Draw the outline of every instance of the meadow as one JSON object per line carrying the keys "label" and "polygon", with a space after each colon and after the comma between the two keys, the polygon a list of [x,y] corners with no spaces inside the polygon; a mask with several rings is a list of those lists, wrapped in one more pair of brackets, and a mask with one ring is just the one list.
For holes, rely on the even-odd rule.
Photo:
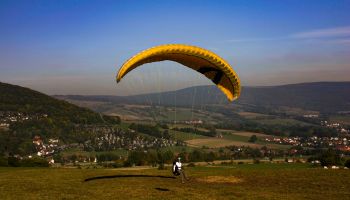
{"label": "meadow", "polygon": [[195,167],[186,168],[190,180],[182,185],[180,178],[174,178],[169,170],[159,170],[155,168],[104,169],[78,169],[56,168],[0,168],[0,193],[1,199],[199,199],[203,200],[208,199],[349,199],[350,175],[349,170],[330,170],[312,167],[308,164],[261,164],[241,164]]}

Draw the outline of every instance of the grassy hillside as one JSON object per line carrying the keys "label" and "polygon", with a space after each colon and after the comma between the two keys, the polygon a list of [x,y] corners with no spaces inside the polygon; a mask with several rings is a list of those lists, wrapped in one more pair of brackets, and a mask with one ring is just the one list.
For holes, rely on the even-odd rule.
{"label": "grassy hillside", "polygon": [[[182,185],[179,177],[173,178],[170,170],[142,169],[133,168],[129,170],[101,169],[58,169],[52,168],[48,169],[26,168],[0,168],[0,191],[2,199],[146,199],[198,199],[202,200],[211,199],[348,199],[350,193],[348,189],[350,185],[349,179],[350,175],[347,170],[326,170],[318,168],[313,168],[305,164],[246,164],[236,165],[187,168],[187,174],[191,180]],[[89,178],[96,178],[89,181],[83,181]]]}
{"label": "grassy hillside", "polygon": [[86,108],[81,108],[62,100],[58,100],[52,97],[30,89],[5,83],[0,83],[0,116],[1,123],[5,123],[9,125],[8,130],[4,130],[0,129],[0,154],[4,152],[18,154],[27,154],[34,151],[32,140],[35,136],[39,136],[44,139],[51,138],[58,138],[64,142],[80,142],[81,138],[87,136],[82,128],[74,129],[80,126],[95,125],[117,124],[121,121],[115,117],[103,116]]}
{"label": "grassy hillside", "polygon": [[97,123],[103,123],[103,121],[98,113],[96,113],[88,109],[79,107],[62,100],[58,100],[49,96],[33,90],[26,88],[14,85],[4,83],[0,83],[0,111],[5,112],[18,112],[23,113],[27,115],[31,115],[46,114],[49,118],[54,119],[59,119],[67,121],[74,123],[84,123],[88,124]]}

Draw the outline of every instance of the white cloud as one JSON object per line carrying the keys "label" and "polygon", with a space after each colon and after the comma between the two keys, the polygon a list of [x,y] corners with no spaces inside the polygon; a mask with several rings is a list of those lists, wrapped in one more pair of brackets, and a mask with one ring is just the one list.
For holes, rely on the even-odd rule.
{"label": "white cloud", "polygon": [[325,29],[321,29],[303,32],[293,34],[289,37],[293,38],[304,39],[311,38],[315,38],[334,37],[343,37],[350,36],[350,26],[346,26],[344,27],[338,27]]}
{"label": "white cloud", "polygon": [[[289,40],[294,40],[315,39],[329,39],[330,43],[339,44],[349,44],[350,36],[350,26],[346,26],[342,27],[337,27],[324,29],[320,29],[302,32],[295,33],[285,36],[274,37],[258,38],[243,38],[231,39],[224,42],[227,42],[233,43],[250,42],[261,42],[268,41]],[[318,42],[321,40],[315,40]],[[334,39],[334,43],[333,41],[332,39]],[[341,38],[343,39],[338,39]]]}
{"label": "white cloud", "polygon": [[234,43],[245,42],[258,42],[269,41],[284,40],[289,38],[287,37],[277,37],[273,38],[247,38],[235,39],[227,40],[226,42]]}
{"label": "white cloud", "polygon": [[336,39],[329,41],[329,43],[338,44],[350,45],[350,37],[349,39],[347,38],[345,39]]}

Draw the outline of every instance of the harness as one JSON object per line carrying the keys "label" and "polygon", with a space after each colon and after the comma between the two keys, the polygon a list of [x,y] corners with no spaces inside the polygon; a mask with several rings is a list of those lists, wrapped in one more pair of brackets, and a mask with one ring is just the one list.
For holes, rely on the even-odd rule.
{"label": "harness", "polygon": [[178,166],[176,164],[176,160],[174,163],[173,161],[172,172],[175,176],[179,176],[180,174],[180,170]]}

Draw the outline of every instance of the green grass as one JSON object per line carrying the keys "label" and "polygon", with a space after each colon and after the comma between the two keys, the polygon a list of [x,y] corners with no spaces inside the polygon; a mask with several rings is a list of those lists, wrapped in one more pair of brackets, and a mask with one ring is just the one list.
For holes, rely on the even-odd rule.
{"label": "green grass", "polygon": [[174,152],[175,154],[178,153],[185,151],[186,152],[192,152],[195,148],[187,146],[172,146],[170,147],[162,147],[158,149],[161,150],[170,150]]}
{"label": "green grass", "polygon": [[310,124],[300,121],[293,119],[275,118],[277,119],[269,119],[253,120],[255,121],[262,124],[273,125],[310,125]]}
{"label": "green grass", "polygon": [[[250,138],[251,137],[247,136],[235,135],[234,133],[230,134],[231,133],[225,133],[227,134],[223,134],[223,137],[226,139],[230,139],[228,140],[243,142],[251,144],[248,142]],[[287,149],[291,147],[290,145],[283,145],[279,144],[271,143],[265,141],[261,138],[259,138],[256,142],[256,144],[267,146],[267,147],[277,149]]]}
{"label": "green grass", "polygon": [[175,138],[176,139],[178,139],[184,141],[194,139],[204,138],[208,138],[208,137],[192,133],[182,132],[181,131],[169,130],[169,134]]}
{"label": "green grass", "polygon": [[144,108],[140,107],[120,106],[119,107],[112,109],[104,114],[115,114],[121,116],[129,121],[154,121],[152,120],[159,121],[170,121],[168,122],[177,121],[181,121],[196,120],[200,119],[204,121],[208,121],[217,123],[223,118],[222,114],[214,112],[209,112],[205,110],[200,111],[195,109],[190,108],[178,107],[175,110],[175,107],[165,107],[163,106],[155,108],[146,107]]}
{"label": "green grass", "polygon": [[[348,199],[350,194],[349,183],[350,174],[348,170],[327,170],[316,168],[312,168],[304,164],[247,164],[237,165],[229,166],[199,167],[187,168],[187,173],[191,180],[183,185],[179,179],[173,179],[150,177],[106,178],[84,182],[85,178],[121,175],[128,175],[171,176],[171,172],[167,170],[147,169],[135,171],[127,171],[107,169],[66,169],[44,168],[0,168],[0,189],[1,199],[199,199],[203,200],[210,199]],[[210,176],[228,177],[232,176],[242,181],[237,183],[209,183],[198,180]],[[162,191],[156,188],[160,188],[167,191]]]}
{"label": "green grass", "polygon": [[350,115],[332,115],[334,116],[330,116],[329,119],[331,123],[339,123],[345,125],[350,125]]}
{"label": "green grass", "polygon": [[235,141],[245,142],[249,142],[247,141],[251,138],[247,136],[242,136],[229,133],[223,133],[223,138]]}

